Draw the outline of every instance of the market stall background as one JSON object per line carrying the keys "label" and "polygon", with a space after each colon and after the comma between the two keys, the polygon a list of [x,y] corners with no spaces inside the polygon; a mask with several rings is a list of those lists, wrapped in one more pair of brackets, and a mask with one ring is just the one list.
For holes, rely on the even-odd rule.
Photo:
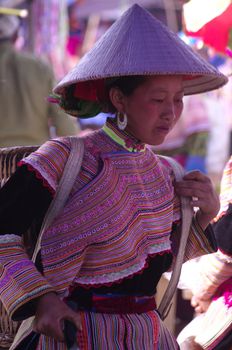
{"label": "market stall background", "polygon": [[27,9],[29,14],[26,18],[22,19],[22,33],[21,48],[32,52],[46,60],[52,64],[56,75],[58,79],[62,77],[72,65],[77,63],[78,59],[91,48],[94,43],[115,20],[129,7],[134,3],[138,3],[146,8],[175,31],[181,30],[182,5],[183,1],[177,0],[139,0],[135,1],[129,0],[70,0],[29,0],[25,1],[19,0],[0,0],[0,6],[23,8]]}

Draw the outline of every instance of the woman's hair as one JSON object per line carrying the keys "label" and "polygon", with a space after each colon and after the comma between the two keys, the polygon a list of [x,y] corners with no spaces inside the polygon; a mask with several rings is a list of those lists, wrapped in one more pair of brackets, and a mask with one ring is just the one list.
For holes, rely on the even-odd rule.
{"label": "woman's hair", "polygon": [[98,100],[94,101],[76,97],[75,92],[76,87],[75,84],[66,87],[64,95],[59,96],[58,101],[59,105],[69,114],[81,118],[86,118],[93,117],[102,112],[109,113],[113,113],[117,112],[116,109],[112,103],[109,95],[111,88],[118,88],[125,96],[129,96],[133,93],[136,88],[145,82],[149,78],[146,76],[138,75],[132,76],[125,76],[105,79],[104,84],[103,91],[99,91]]}
{"label": "woman's hair", "polygon": [[147,76],[141,75],[135,75],[131,76],[125,76],[113,78],[109,78],[105,80],[105,101],[103,101],[104,108],[103,106],[103,108],[105,112],[115,113],[116,109],[112,103],[110,99],[109,93],[112,88],[118,88],[125,96],[129,96],[134,92],[136,88],[143,84],[148,78]]}

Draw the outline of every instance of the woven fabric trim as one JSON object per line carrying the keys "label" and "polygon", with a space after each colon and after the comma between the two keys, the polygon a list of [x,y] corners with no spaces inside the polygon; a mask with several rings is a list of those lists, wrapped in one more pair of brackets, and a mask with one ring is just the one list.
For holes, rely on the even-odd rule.
{"label": "woven fabric trim", "polygon": [[21,164],[27,164],[30,170],[36,172],[37,176],[43,183],[43,185],[49,188],[50,192],[54,195],[64,168],[66,162],[68,158],[70,151],[70,141],[68,137],[63,137],[61,138],[47,141],[46,143],[42,145],[39,149],[32,153],[21,161]]}
{"label": "woven fabric trim", "polygon": [[139,141],[134,139],[130,136],[124,132],[120,131],[115,127],[113,123],[108,120],[106,124],[103,127],[103,131],[112,139],[117,143],[122,146],[127,150],[130,152],[145,152],[146,146],[144,143],[139,142]]}
{"label": "woven fabric trim", "polygon": [[15,242],[21,242],[21,236],[20,236],[13,234],[8,234],[4,235],[1,235],[0,238],[0,244],[4,243]]}

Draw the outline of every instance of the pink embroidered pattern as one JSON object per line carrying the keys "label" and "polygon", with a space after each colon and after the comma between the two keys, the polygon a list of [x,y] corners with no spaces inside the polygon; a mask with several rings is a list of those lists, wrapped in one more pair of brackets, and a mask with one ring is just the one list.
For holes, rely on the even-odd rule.
{"label": "pink embroidered pattern", "polygon": [[[174,200],[174,193],[169,171],[151,150],[145,148],[143,152],[130,152],[118,143],[102,130],[94,132],[84,137],[85,151],[81,169],[65,206],[50,228],[45,233],[42,240],[41,256],[46,278],[61,294],[74,282],[85,286],[111,284],[138,273],[145,268],[149,257],[171,251],[170,235],[173,222],[177,222],[180,218],[179,201]],[[56,189],[70,150],[68,138],[62,138],[49,141],[28,157],[26,162],[42,176],[49,184],[51,188]],[[194,254],[200,249],[207,251],[208,246],[203,234],[192,227],[188,244],[186,256],[193,257],[192,249]],[[193,248],[193,241],[197,243]],[[109,128],[114,126],[107,124]]]}

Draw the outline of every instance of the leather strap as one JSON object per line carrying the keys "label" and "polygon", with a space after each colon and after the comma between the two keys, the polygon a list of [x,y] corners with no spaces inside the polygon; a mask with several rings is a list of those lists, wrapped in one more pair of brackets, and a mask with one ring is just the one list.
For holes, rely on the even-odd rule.
{"label": "leather strap", "polygon": [[83,158],[84,150],[84,143],[82,139],[75,137],[70,137],[71,147],[70,153],[67,161],[56,192],[54,197],[48,209],[43,221],[39,235],[37,240],[32,259],[35,262],[37,255],[41,247],[41,240],[44,232],[50,225],[61,209],[63,208],[66,201],[73,186],[75,180],[80,170]]}
{"label": "leather strap", "polygon": [[[178,253],[177,254],[176,259],[170,280],[165,292],[159,305],[158,311],[162,320],[164,320],[167,316],[171,306],[171,302],[176,290],[179,279],[184,258],[185,251],[188,238],[193,215],[193,211],[190,205],[190,199],[185,197],[180,197],[181,207],[181,218],[182,216],[181,225],[181,236]],[[184,170],[180,164],[172,158],[164,156],[159,156],[165,159],[169,163],[172,168],[176,180],[179,181],[183,178]]]}

